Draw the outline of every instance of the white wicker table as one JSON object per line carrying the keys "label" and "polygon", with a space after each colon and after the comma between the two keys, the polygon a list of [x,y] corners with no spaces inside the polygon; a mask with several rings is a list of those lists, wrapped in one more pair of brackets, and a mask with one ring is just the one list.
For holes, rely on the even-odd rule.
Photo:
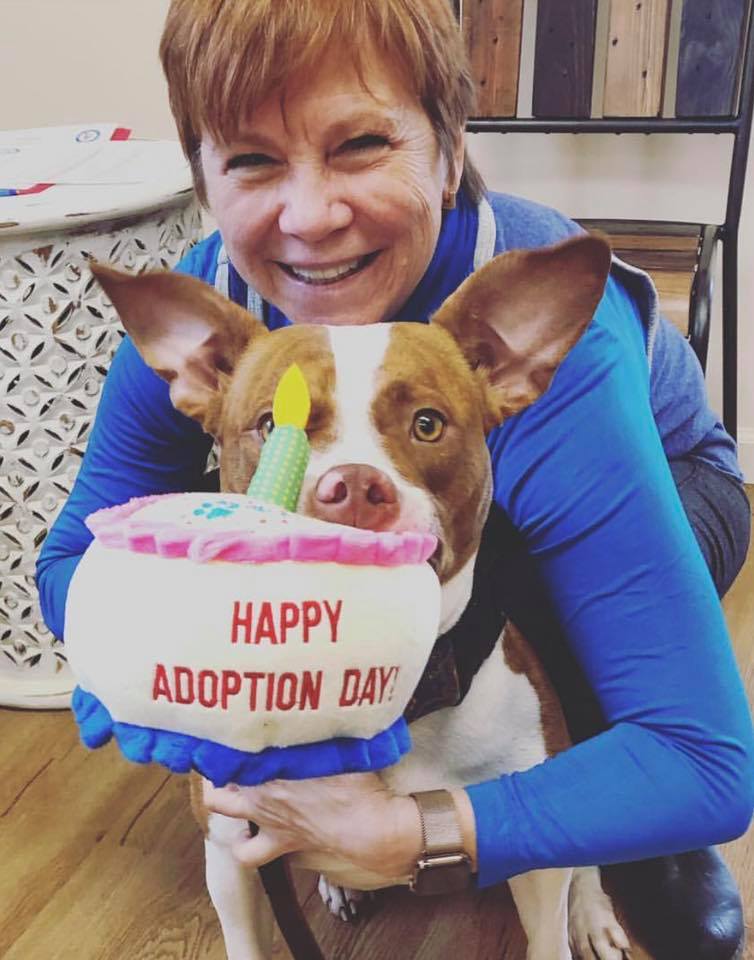
{"label": "white wicker table", "polygon": [[[179,160],[177,146],[155,142],[155,162],[160,171],[151,181],[120,188],[99,186],[88,189],[84,206],[81,188],[54,187],[36,196],[0,198],[0,705],[42,708],[67,706],[73,685],[61,641],[51,635],[41,619],[34,578],[36,554],[71,488],[81,460],[107,368],[122,332],[115,314],[91,276],[86,263],[92,257],[133,272],[156,267],[172,268],[201,234],[201,219],[187,167]],[[174,153],[171,183],[167,183],[165,158]]]}

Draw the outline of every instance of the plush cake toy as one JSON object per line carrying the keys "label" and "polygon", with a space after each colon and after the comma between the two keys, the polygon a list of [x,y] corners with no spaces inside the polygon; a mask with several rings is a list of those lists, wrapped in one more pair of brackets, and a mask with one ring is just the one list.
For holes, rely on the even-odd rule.
{"label": "plush cake toy", "polygon": [[175,772],[199,771],[217,786],[379,769],[396,762],[411,746],[402,714],[420,678],[438,632],[440,585],[427,560],[437,546],[433,535],[415,532],[377,532],[328,523],[292,512],[309,452],[301,422],[285,424],[279,407],[272,409],[276,427],[266,444],[249,495],[190,493],[146,497],[94,513],[86,521],[94,537],[71,582],[66,611],[66,651],[78,683],[72,705],[85,745],[95,748],[115,737],[124,756],[136,762],[159,762]]}

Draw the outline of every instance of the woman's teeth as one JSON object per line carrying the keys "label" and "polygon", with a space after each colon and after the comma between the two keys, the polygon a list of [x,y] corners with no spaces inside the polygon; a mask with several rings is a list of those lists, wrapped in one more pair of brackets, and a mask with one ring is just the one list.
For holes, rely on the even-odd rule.
{"label": "woman's teeth", "polygon": [[288,264],[280,264],[289,274],[297,279],[310,284],[325,284],[335,282],[360,270],[370,259],[370,254],[333,267],[318,269],[306,269],[302,267],[294,267]]}

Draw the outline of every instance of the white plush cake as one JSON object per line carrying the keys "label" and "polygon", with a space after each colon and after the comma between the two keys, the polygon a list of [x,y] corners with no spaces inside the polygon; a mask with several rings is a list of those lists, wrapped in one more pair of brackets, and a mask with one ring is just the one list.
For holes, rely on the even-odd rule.
{"label": "white plush cake", "polygon": [[66,612],[66,651],[80,687],[103,703],[115,722],[185,734],[244,751],[313,743],[339,737],[371,738],[400,718],[419,680],[438,632],[440,585],[427,560],[435,548],[435,538],[426,534],[363,531],[304,517],[238,494],[174,494],[140,499],[93,515],[87,522],[96,537],[73,575]]}

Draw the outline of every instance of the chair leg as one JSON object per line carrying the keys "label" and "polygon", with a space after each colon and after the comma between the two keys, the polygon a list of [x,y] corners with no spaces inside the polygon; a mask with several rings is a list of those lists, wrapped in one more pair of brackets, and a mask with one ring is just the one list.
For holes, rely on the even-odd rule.
{"label": "chair leg", "polygon": [[723,290],[722,307],[722,335],[723,405],[723,422],[731,436],[736,439],[737,427],[738,347],[737,314],[738,242],[737,233],[723,233],[722,279]]}
{"label": "chair leg", "polygon": [[716,252],[720,231],[718,225],[703,225],[700,236],[699,254],[691,290],[688,332],[689,341],[700,363],[702,370],[706,375],[712,304],[714,256]]}

